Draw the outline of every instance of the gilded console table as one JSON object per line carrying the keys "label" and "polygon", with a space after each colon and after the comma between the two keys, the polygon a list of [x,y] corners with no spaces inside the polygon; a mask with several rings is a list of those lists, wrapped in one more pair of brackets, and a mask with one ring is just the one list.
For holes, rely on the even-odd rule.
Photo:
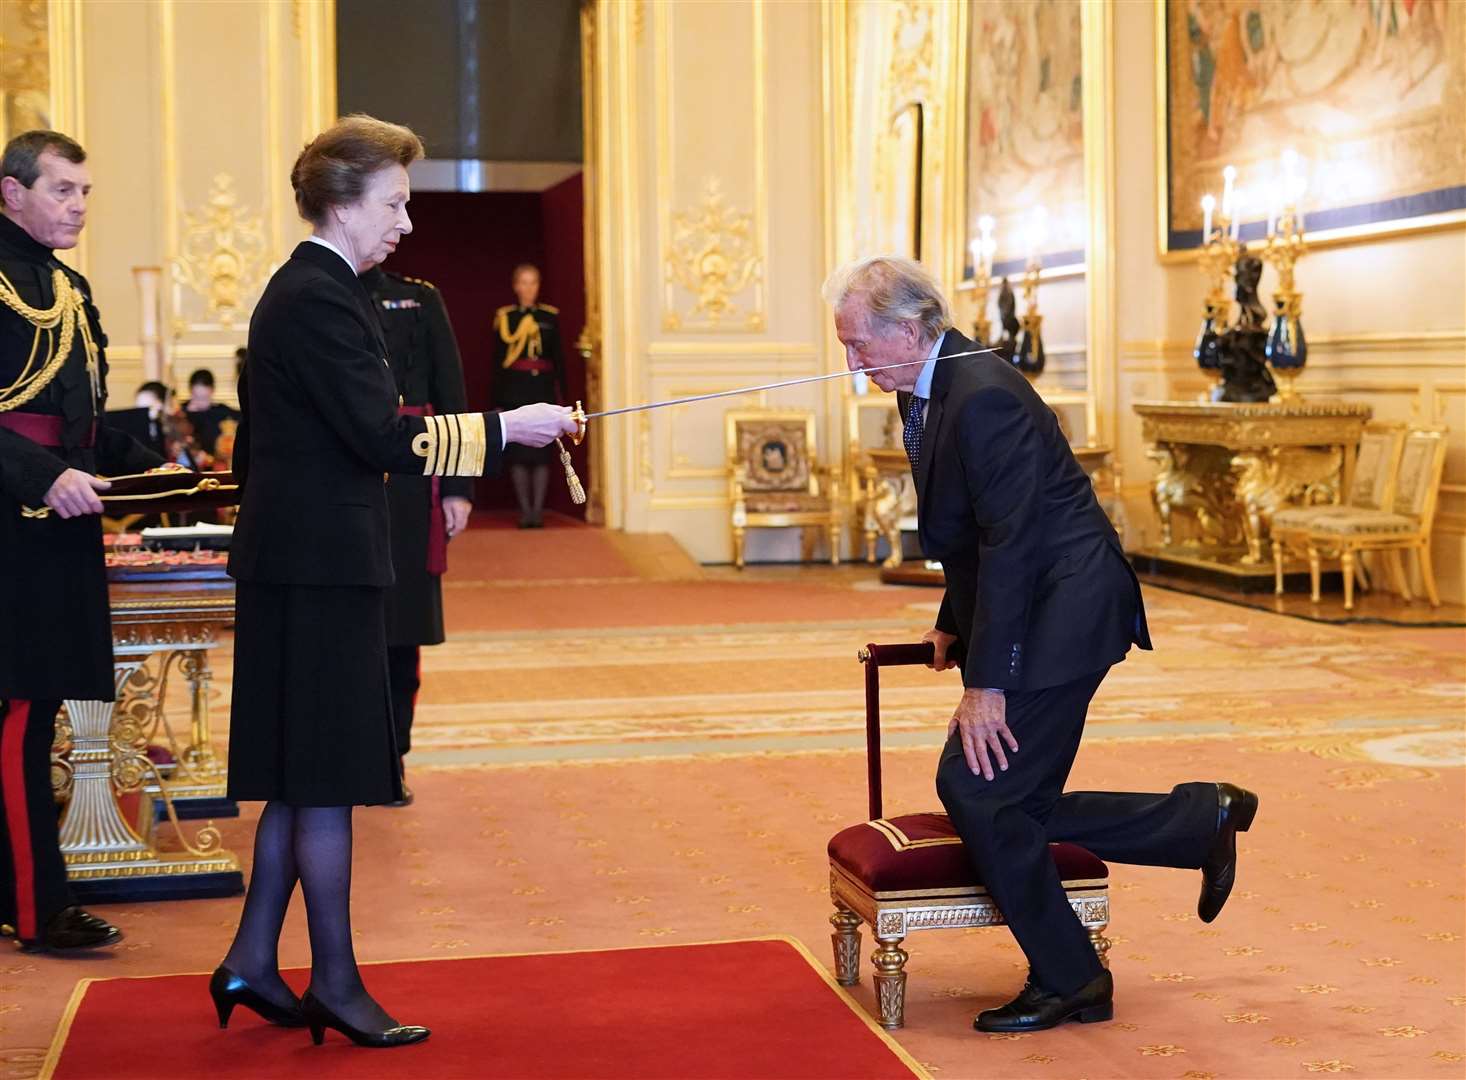
{"label": "gilded console table", "polygon": [[[219,832],[209,821],[190,836],[179,821],[175,799],[224,802],[226,771],[211,742],[207,693],[211,674],[207,654],[235,613],[232,582],[219,573],[136,574],[110,585],[117,702],[66,701],[66,723],[58,725],[57,751],[53,756],[53,784],[66,806],[60,826],[60,845],[74,891],[85,903],[234,895],[243,890],[239,858],[223,848]],[[164,709],[170,680],[176,671],[188,682],[191,698],[190,730],[184,736],[173,732]],[[183,850],[162,850],[153,829],[158,801],[173,824]],[[147,751],[162,742],[171,751],[172,765],[155,765]],[[124,808],[124,799],[133,793],[142,796],[135,826]]]}
{"label": "gilded console table", "polygon": [[[1160,544],[1140,548],[1136,554],[1171,563],[1217,571],[1232,578],[1264,577],[1271,583],[1272,567],[1264,552],[1273,513],[1286,506],[1338,503],[1353,471],[1355,448],[1372,411],[1368,405],[1348,402],[1296,400],[1291,402],[1247,403],[1144,401],[1133,405],[1157,469],[1150,494],[1160,523]],[[1187,536],[1176,527],[1185,520]]]}

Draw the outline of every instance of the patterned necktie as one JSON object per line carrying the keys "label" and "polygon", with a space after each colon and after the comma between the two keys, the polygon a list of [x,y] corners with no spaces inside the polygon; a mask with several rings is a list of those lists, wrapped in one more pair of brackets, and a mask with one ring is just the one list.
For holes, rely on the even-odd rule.
{"label": "patterned necktie", "polygon": [[923,411],[927,399],[913,394],[909,400],[905,425],[903,431],[903,443],[913,471],[917,468],[920,457],[924,422]]}

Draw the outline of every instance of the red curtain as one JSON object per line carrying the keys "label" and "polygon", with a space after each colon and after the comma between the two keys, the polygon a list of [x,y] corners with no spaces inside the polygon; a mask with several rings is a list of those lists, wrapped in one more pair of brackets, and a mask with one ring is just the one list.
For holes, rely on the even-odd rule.
{"label": "red curtain", "polygon": [[[510,282],[513,267],[525,261],[538,265],[542,275],[541,301],[558,307],[569,404],[585,396],[585,364],[574,346],[585,321],[582,174],[578,174],[541,193],[415,193],[408,209],[415,227],[385,268],[432,282],[442,293],[462,353],[470,408],[490,410],[493,399],[493,314],[499,306],[515,301]],[[476,490],[476,509],[512,508],[515,502],[506,476],[481,479]],[[547,508],[583,518],[585,508],[573,506],[555,463]],[[588,483],[585,447],[573,451],[582,481]]]}

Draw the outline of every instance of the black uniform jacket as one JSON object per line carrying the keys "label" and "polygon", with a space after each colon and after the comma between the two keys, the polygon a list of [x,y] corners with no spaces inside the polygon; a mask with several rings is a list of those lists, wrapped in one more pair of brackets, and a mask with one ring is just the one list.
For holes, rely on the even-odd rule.
{"label": "black uniform jacket", "polygon": [[[997,357],[986,355],[936,362],[916,475],[921,550],[943,564],[947,585],[936,627],[961,639],[956,652],[966,686],[1028,691],[1060,685],[1122,660],[1132,643],[1151,648],[1139,586],[1114,530],[1096,499],[1089,479],[1073,455],[1053,413],[1023,375]],[[974,345],[954,329],[946,332],[938,355],[969,351]]]}
{"label": "black uniform jacket", "polygon": [[[390,369],[405,406],[431,407],[435,414],[466,412],[467,399],[459,351],[441,294],[431,283],[374,268],[361,276],[385,335]],[[442,510],[433,506],[430,478],[396,474],[387,486],[393,562],[397,581],[386,602],[388,645],[434,645],[445,640],[439,580],[427,570],[432,515]],[[464,477],[443,477],[439,482],[439,498],[458,497],[473,500],[473,479]]]}
{"label": "black uniform jacket", "polygon": [[[0,698],[110,700],[114,697],[112,645],[100,517],[89,515],[63,520],[54,512],[44,518],[22,518],[21,506],[41,507],[52,484],[68,467],[103,476],[138,473],[162,464],[161,458],[113,427],[97,426],[93,446],[92,428],[105,409],[106,342],[86,279],[0,214],[0,270],[26,304],[45,309],[54,303],[52,276],[58,266],[87,298],[85,311],[98,352],[98,391],[94,397],[84,341],[78,331],[64,366],[38,395],[10,412],[61,417],[61,447],[44,447],[16,432],[0,426]],[[14,384],[32,353],[36,327],[0,304],[0,389]],[[41,334],[41,352],[47,349],[49,334]]]}
{"label": "black uniform jacket", "polygon": [[[398,415],[399,395],[389,365],[381,328],[365,288],[343,258],[320,243],[302,242],[268,283],[249,323],[249,357],[241,384],[242,421],[237,434],[233,470],[243,485],[243,497],[231,548],[229,571],[238,580],[277,584],[385,587],[393,583],[385,473],[423,474],[424,460],[412,450],[412,440],[428,427],[422,418]],[[496,414],[485,419],[484,473],[496,470],[502,453],[502,431]]]}
{"label": "black uniform jacket", "polygon": [[[510,409],[541,402],[558,403],[565,398],[565,380],[557,308],[550,305],[537,303],[532,307],[505,305],[495,311],[493,343],[493,398],[499,408]],[[512,347],[509,341],[519,335],[525,318],[537,323],[538,355],[528,356],[526,350],[506,366]]]}

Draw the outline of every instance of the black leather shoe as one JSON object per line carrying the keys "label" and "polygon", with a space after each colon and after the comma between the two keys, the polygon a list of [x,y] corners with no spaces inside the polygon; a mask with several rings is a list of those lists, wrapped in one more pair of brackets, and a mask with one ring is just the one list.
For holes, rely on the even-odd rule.
{"label": "black leather shoe", "polygon": [[313,1043],[318,1046],[323,1044],[325,1030],[329,1028],[345,1034],[355,1045],[372,1048],[389,1048],[414,1044],[426,1040],[430,1034],[430,1028],[412,1025],[401,1025],[378,1032],[363,1031],[348,1024],[317,999],[308,989],[301,1002],[301,1007],[306,1023],[310,1029]]}
{"label": "black leather shoe", "polygon": [[1256,794],[1229,783],[1218,783],[1218,819],[1217,832],[1211,849],[1202,865],[1203,881],[1197,909],[1200,920],[1209,924],[1219,915],[1235,884],[1237,859],[1236,833],[1248,831],[1256,815],[1260,799]]}
{"label": "black leather shoe", "polygon": [[123,935],[116,927],[76,906],[62,909],[49,920],[37,939],[21,939],[21,948],[25,951],[50,951],[61,952],[94,949],[112,945],[120,941]]}
{"label": "black leather shoe", "polygon": [[296,1028],[305,1026],[306,1022],[301,1012],[299,999],[290,1008],[283,1008],[268,1000],[252,988],[243,978],[221,965],[214,973],[210,982],[209,991],[217,1012],[221,1029],[227,1028],[231,1014],[236,1005],[245,1005],[265,1020],[278,1026]]}
{"label": "black leather shoe", "polygon": [[980,1032],[995,1033],[1029,1032],[1049,1029],[1069,1020],[1077,1020],[1082,1023],[1109,1021],[1113,1018],[1113,980],[1110,971],[1104,971],[1075,994],[1066,997],[1049,993],[1030,980],[1017,998],[1002,1007],[982,1012],[974,1021],[974,1028]]}

